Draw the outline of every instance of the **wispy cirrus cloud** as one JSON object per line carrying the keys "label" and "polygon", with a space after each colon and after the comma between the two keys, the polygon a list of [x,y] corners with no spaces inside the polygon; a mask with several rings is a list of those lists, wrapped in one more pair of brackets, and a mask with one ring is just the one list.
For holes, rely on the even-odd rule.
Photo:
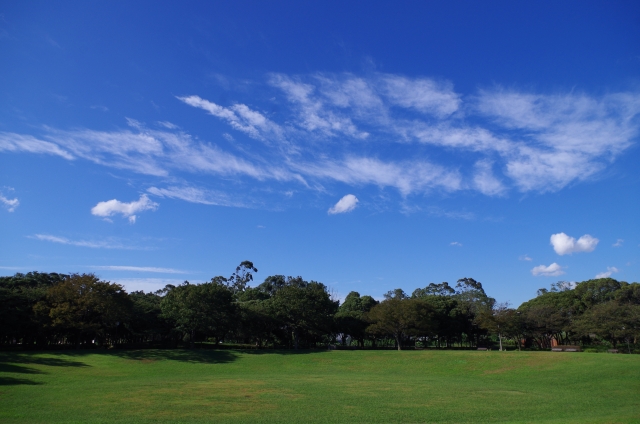
{"label": "wispy cirrus cloud", "polygon": [[[0,151],[51,154],[68,160],[80,159],[169,181],[178,173],[207,175],[245,183],[249,180],[295,185],[282,190],[323,190],[326,184],[366,185],[396,189],[402,197],[438,190],[449,192],[468,190],[491,196],[504,196],[514,189],[521,192],[557,191],[570,184],[594,177],[631,146],[640,132],[640,94],[631,92],[594,96],[574,92],[546,94],[504,89],[498,86],[465,96],[455,91],[453,83],[429,78],[377,73],[365,75],[321,73],[291,75],[267,74],[265,90],[270,90],[269,100],[255,105],[248,101],[219,104],[195,94],[176,96],[183,104],[202,110],[229,127],[220,134],[220,141],[235,150],[224,149],[208,140],[201,140],[168,121],[159,121],[153,130],[130,118],[129,129],[102,131],[86,129],[62,130],[45,127],[40,137],[11,133],[0,133]],[[165,189],[161,189],[153,182],[157,195],[210,204],[224,203],[223,196],[180,189],[173,183]]]}
{"label": "wispy cirrus cloud", "polygon": [[150,267],[128,266],[90,266],[89,268],[100,270],[117,271],[122,271],[145,272],[154,273],[177,274],[186,274],[189,272],[177,269],[157,267]]}
{"label": "wispy cirrus cloud", "polygon": [[0,204],[10,212],[14,212],[17,207],[18,207],[20,203],[18,198],[15,198],[11,199],[7,197],[5,197],[3,192],[6,191],[14,191],[14,189],[10,187],[5,187],[2,189],[0,189]]}
{"label": "wispy cirrus cloud", "polygon": [[191,186],[170,186],[165,188],[150,187],[147,191],[149,193],[156,196],[182,200],[192,203],[196,203],[210,205],[241,207],[247,207],[246,203],[237,200],[233,200],[229,195],[223,192],[219,191],[208,190]]}
{"label": "wispy cirrus cloud", "polygon": [[148,250],[145,248],[132,245],[128,245],[116,240],[111,239],[105,240],[72,240],[65,237],[56,236],[45,234],[36,234],[32,236],[28,236],[29,238],[61,244],[82,247],[95,248],[114,249],[137,250]]}
{"label": "wispy cirrus cloud", "polygon": [[74,159],[73,155],[63,149],[56,143],[44,141],[30,135],[25,135],[13,133],[0,132],[0,151],[13,152],[27,152],[32,153],[56,155],[68,160]]}

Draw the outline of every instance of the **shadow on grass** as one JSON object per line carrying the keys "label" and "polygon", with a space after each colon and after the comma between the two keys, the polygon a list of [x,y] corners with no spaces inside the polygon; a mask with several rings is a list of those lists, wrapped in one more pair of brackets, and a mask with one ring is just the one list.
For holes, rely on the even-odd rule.
{"label": "shadow on grass", "polygon": [[188,349],[143,349],[141,350],[113,350],[103,353],[106,355],[111,355],[131,360],[148,361],[166,360],[197,363],[210,363],[221,364],[233,362],[238,356],[236,352],[225,350],[210,350]]}
{"label": "shadow on grass", "polygon": [[33,381],[31,380],[21,378],[5,377],[0,377],[0,386],[19,385],[40,385],[43,383]]}
{"label": "shadow on grass", "polygon": [[[32,375],[41,374],[47,374],[46,372],[38,369],[26,365],[40,365],[62,367],[87,367],[88,365],[82,362],[68,360],[59,358],[41,357],[36,353],[15,353],[4,353],[0,354],[0,373],[21,374],[28,374]],[[0,386],[15,385],[40,385],[41,383],[26,379],[6,376],[0,376]]]}
{"label": "shadow on grass", "polygon": [[164,360],[197,363],[221,364],[230,363],[236,360],[242,355],[284,355],[288,356],[327,352],[323,349],[302,349],[298,350],[278,349],[199,349],[121,349],[99,350],[82,350],[17,352],[5,353],[0,352],[0,372],[30,374],[46,374],[46,372],[22,365],[35,364],[56,367],[91,367],[81,360],[90,355],[110,356],[145,363]]}

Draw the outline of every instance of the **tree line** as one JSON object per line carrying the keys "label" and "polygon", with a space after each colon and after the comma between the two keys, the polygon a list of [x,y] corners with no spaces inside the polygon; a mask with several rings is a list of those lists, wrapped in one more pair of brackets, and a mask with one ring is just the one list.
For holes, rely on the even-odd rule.
{"label": "tree line", "polygon": [[516,309],[497,302],[486,294],[481,283],[471,278],[462,278],[454,285],[432,283],[409,294],[400,289],[390,290],[381,302],[370,296],[351,291],[341,303],[333,298],[324,284],[299,277],[269,276],[261,284],[250,287],[256,268],[251,261],[243,261],[229,277],[218,276],[205,283],[170,285],[153,293],[138,291],[127,293],[121,285],[101,280],[93,274],[22,273],[0,278],[0,345],[18,345],[25,348],[137,346],[194,347],[196,343],[217,346],[221,343],[260,348],[287,348],[291,349],[336,346],[355,348],[473,348],[485,346],[546,349],[554,343],[590,345],[599,343],[614,347],[625,342],[629,352],[636,344],[640,329],[640,284],[622,282],[609,278],[590,280],[575,284],[560,282],[553,284],[550,289],[540,289],[537,296]]}

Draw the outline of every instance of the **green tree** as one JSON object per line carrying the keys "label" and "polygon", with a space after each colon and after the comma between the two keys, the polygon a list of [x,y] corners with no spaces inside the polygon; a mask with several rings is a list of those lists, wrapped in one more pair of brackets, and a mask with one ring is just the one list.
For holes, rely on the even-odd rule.
{"label": "green tree", "polygon": [[48,289],[45,300],[38,303],[35,307],[36,312],[42,315],[47,315],[50,320],[50,325],[56,333],[73,342],[77,346],[81,343],[94,339],[104,342],[108,339],[114,340],[117,336],[118,327],[130,318],[131,310],[131,302],[121,285],[100,281],[94,274],[73,274]]}
{"label": "green tree", "polygon": [[335,319],[338,332],[342,333],[342,343],[344,344],[347,336],[350,336],[352,339],[357,340],[360,347],[364,347],[364,341],[367,336],[366,329],[369,324],[365,316],[378,302],[370,296],[366,295],[361,297],[358,292],[353,291],[348,294],[335,315]]}
{"label": "green tree", "polygon": [[394,338],[398,350],[402,350],[403,343],[410,335],[419,335],[429,332],[430,316],[431,311],[428,304],[420,299],[410,299],[401,289],[397,289],[389,292],[385,296],[385,300],[373,307],[367,315],[370,325],[366,330],[372,334],[383,336],[390,336]]}
{"label": "green tree", "polygon": [[482,310],[477,314],[476,321],[480,327],[497,336],[499,340],[499,351],[503,350],[502,338],[509,338],[513,338],[516,342],[520,351],[520,343],[518,339],[521,333],[521,322],[520,315],[515,309],[509,308],[507,303],[495,304],[492,308],[487,308]]}
{"label": "green tree", "polygon": [[586,335],[593,334],[611,343],[615,349],[618,343],[637,337],[640,330],[640,306],[628,303],[622,304],[616,301],[610,301],[595,305],[574,321],[573,326],[576,332]]}
{"label": "green tree", "polygon": [[226,333],[231,330],[235,314],[235,306],[233,302],[233,293],[226,285],[217,283],[207,283],[197,285],[186,282],[168,290],[161,303],[161,308],[163,316],[173,321],[177,329],[187,335],[192,348],[198,332],[208,336],[212,336],[217,339],[223,338]]}
{"label": "green tree", "polygon": [[279,278],[275,279],[279,287],[277,289],[272,285],[273,279],[267,278],[265,289],[273,290],[274,294],[269,300],[269,306],[275,318],[280,321],[292,338],[295,350],[299,348],[301,340],[311,343],[315,343],[330,332],[332,319],[338,307],[338,302],[332,301],[325,285],[314,281],[306,282],[300,277],[288,277],[284,285],[280,285],[281,281]]}

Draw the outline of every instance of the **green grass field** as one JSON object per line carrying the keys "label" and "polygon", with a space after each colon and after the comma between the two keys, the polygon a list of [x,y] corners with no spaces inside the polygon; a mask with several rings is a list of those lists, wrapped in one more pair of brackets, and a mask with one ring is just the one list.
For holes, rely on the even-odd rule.
{"label": "green grass field", "polygon": [[519,422],[597,423],[640,422],[640,356],[585,353],[444,351],[383,351],[271,352],[188,350],[140,350],[130,351],[39,353],[0,352],[0,423],[115,422],[147,423],[170,422]]}

